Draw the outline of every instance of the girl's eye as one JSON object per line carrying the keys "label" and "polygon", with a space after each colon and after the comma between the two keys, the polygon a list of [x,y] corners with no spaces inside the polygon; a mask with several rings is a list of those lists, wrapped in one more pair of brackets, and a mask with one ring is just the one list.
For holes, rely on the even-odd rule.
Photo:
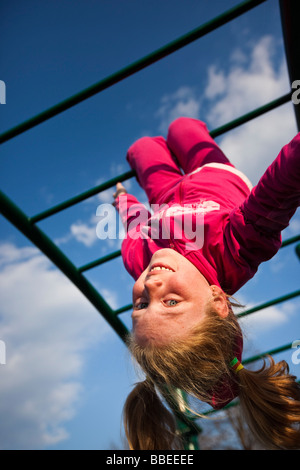
{"label": "girl's eye", "polygon": [[140,310],[148,307],[146,306],[149,305],[145,302],[141,302],[137,304],[136,303],[135,309]]}
{"label": "girl's eye", "polygon": [[173,299],[166,301],[166,302],[168,306],[174,306],[178,304],[178,301],[174,299]]}
{"label": "girl's eye", "polygon": [[[144,309],[148,307],[148,303],[146,302],[140,302],[136,304],[135,307],[136,310],[140,310]],[[175,306],[179,303],[178,301],[174,299],[170,299],[165,302],[167,306],[171,306],[169,307]]]}

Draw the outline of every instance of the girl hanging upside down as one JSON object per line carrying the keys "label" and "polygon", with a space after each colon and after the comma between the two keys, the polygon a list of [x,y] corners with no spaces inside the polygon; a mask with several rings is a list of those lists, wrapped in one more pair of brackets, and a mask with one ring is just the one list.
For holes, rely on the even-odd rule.
{"label": "girl hanging upside down", "polygon": [[246,370],[242,364],[243,337],[229,298],[254,276],[260,263],[272,258],[281,246],[281,231],[288,226],[290,220],[300,203],[300,132],[289,144],[285,146],[253,189],[247,177],[232,165],[212,138],[203,122],[187,118],[179,118],[171,124],[166,141],[163,137],[143,137],[133,144],[127,154],[127,159],[140,184],[145,191],[152,209],[151,213],[118,182],[114,196],[116,208],[119,212],[126,231],[122,246],[122,255],[125,267],[135,280],[133,291],[133,331],[128,341],[130,351],[145,373],[146,379],[137,385],[127,399],[124,409],[124,421],[127,438],[132,449],[153,450],[178,448],[173,418],[161,400],[161,392],[176,387],[220,410],[238,395],[246,419],[252,432],[269,448],[300,449],[300,386],[290,374],[285,360],[276,364],[272,358],[258,371]]}

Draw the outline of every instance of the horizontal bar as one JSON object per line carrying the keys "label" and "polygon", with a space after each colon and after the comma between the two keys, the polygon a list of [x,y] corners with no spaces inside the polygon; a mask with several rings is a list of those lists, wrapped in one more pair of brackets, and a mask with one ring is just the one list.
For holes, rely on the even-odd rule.
{"label": "horizontal bar", "polygon": [[30,223],[27,216],[0,190],[0,209],[2,214],[22,233],[44,253],[70,280],[85,296],[103,316],[124,342],[128,331],[124,324],[115,316],[113,311],[99,293],[79,271],[57,246],[47,236],[47,235],[36,226]]}
{"label": "horizontal bar", "polygon": [[78,268],[77,268],[79,272],[83,272],[87,270],[91,269],[111,260],[121,255],[121,250],[119,250],[100,258]]}
{"label": "horizontal bar", "polygon": [[[31,223],[36,223],[48,217],[68,208],[93,196],[100,192],[110,188],[118,182],[122,182],[135,176],[135,171],[128,171],[106,182],[69,199],[30,218]],[[216,137],[245,123],[287,102],[290,98],[290,94],[287,94],[269,103],[230,122],[225,125],[215,129],[210,132],[211,137]]]}
{"label": "horizontal bar", "polygon": [[243,364],[248,364],[254,362],[263,358],[267,356],[268,355],[272,356],[281,352],[283,352],[289,349],[291,349],[292,345],[292,343],[288,343],[288,344],[275,348],[263,353],[250,357],[246,359],[243,359]]}
{"label": "horizontal bar", "polygon": [[282,243],[281,248],[285,247],[298,241],[300,241],[300,234],[298,235],[297,235],[288,239],[284,240]]}
{"label": "horizontal bar", "polygon": [[239,318],[243,317],[247,315],[251,314],[274,305],[291,299],[296,297],[300,295],[300,290],[296,290],[296,291],[290,293],[274,299],[270,301],[266,302],[255,307],[249,309],[236,315]]}
{"label": "horizontal bar", "polygon": [[275,109],[280,106],[287,103],[289,101],[291,101],[291,93],[288,93],[272,101],[267,104],[260,107],[220,127],[210,132],[210,135],[214,138],[239,126],[270,111]]}
{"label": "horizontal bar", "polygon": [[300,261],[300,244],[298,244],[295,249],[296,254]]}
{"label": "horizontal bar", "polygon": [[0,135],[0,143],[3,143],[38,125],[55,116],[67,110],[85,100],[106,89],[143,69],[167,56],[200,38],[262,3],[267,0],[247,0],[188,33],[175,40],[137,61],[80,92],[13,128],[5,132]]}
{"label": "horizontal bar", "polygon": [[122,313],[131,309],[132,309],[133,305],[131,304],[127,304],[129,305],[125,305],[125,306],[114,311],[114,314],[117,315],[121,314]]}
{"label": "horizontal bar", "polygon": [[48,217],[68,208],[81,202],[101,192],[110,188],[120,181],[124,181],[134,176],[134,171],[129,171],[119,176],[115,177],[82,193],[63,202],[41,213],[29,218],[29,222],[32,224],[36,223]]}

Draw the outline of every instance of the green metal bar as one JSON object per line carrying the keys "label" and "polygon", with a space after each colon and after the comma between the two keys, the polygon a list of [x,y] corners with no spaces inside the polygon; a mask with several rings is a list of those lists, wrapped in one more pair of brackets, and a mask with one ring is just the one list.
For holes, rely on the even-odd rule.
{"label": "green metal bar", "polygon": [[[30,218],[30,223],[35,223],[68,208],[93,196],[100,192],[110,188],[118,182],[122,182],[136,175],[134,171],[129,171],[106,182],[80,194],[65,201],[57,205]],[[245,123],[263,114],[272,110],[285,103],[290,99],[290,95],[287,94],[267,104],[232,121],[223,126],[211,131],[210,134],[212,137],[216,137]]]}
{"label": "green metal bar", "polygon": [[[250,314],[269,307],[274,305],[291,299],[296,297],[300,295],[300,290],[296,290],[296,291],[290,293],[259,305],[250,309],[244,310],[246,311],[239,313],[241,314],[237,314],[237,317],[240,318]],[[299,235],[292,237],[282,242],[281,248],[283,248],[287,246],[300,240],[300,235]],[[296,246],[296,253],[299,258],[300,258],[300,244]]]}
{"label": "green metal bar", "polygon": [[285,247],[298,241],[300,241],[300,233],[299,235],[292,237],[282,242],[281,248]]}
{"label": "green metal bar", "polygon": [[300,261],[300,244],[298,244],[295,249],[296,254]]}
{"label": "green metal bar", "polygon": [[179,389],[175,389],[171,393],[166,386],[162,393],[166,401],[170,407],[176,419],[176,424],[184,443],[184,448],[187,450],[198,450],[198,446],[197,437],[202,431],[201,427],[195,422],[195,417],[190,412],[187,408],[187,396],[185,392]]}
{"label": "green metal bar", "polygon": [[63,101],[43,112],[0,135],[0,143],[3,143],[59,114],[115,84],[132,75],[165,57],[191,43],[234,19],[267,0],[247,0],[229,10],[188,33],[175,40],[137,61],[84,90]]}
{"label": "green metal bar", "polygon": [[32,225],[25,214],[0,190],[0,209],[2,214],[21,232],[45,254],[74,284],[86,297],[103,316],[124,342],[128,332],[124,324],[115,316],[113,311],[98,292],[78,270],[57,246],[48,238],[46,234],[37,227]]}
{"label": "green metal bar", "polygon": [[272,356],[281,352],[283,352],[289,349],[291,349],[292,345],[292,343],[288,343],[288,344],[272,349],[263,353],[261,353],[243,360],[243,364],[247,364],[252,363],[265,357],[268,355]]}
{"label": "green metal bar", "polygon": [[249,309],[236,315],[238,319],[239,318],[240,318],[258,311],[269,307],[274,305],[291,299],[296,297],[300,295],[300,290],[296,290],[296,291],[290,293],[259,305],[255,307]]}
{"label": "green metal bar", "polygon": [[123,181],[130,178],[134,175],[135,172],[129,171],[119,176],[115,177],[74,197],[63,202],[41,213],[29,218],[29,222],[32,224],[36,223],[48,217],[68,208],[81,202],[105,190],[110,188],[120,181]]}
{"label": "green metal bar", "polygon": [[91,269],[100,265],[115,258],[120,256],[121,255],[121,251],[119,250],[110,254],[98,259],[84,265],[78,268],[77,268],[79,272],[83,272],[87,270]]}
{"label": "green metal bar", "polygon": [[176,420],[177,430],[179,431],[183,444],[184,451],[185,450],[200,450],[198,441],[198,437],[200,433],[200,432],[195,431],[188,425],[179,418],[181,417],[177,417]]}
{"label": "green metal bar", "polygon": [[127,304],[129,305],[125,305],[125,306],[114,311],[114,314],[117,315],[121,314],[122,313],[131,309],[132,309],[133,305],[131,304]]}
{"label": "green metal bar", "polygon": [[292,94],[288,93],[272,101],[267,104],[260,107],[226,124],[210,132],[210,135],[214,138],[239,126],[270,111],[275,109],[280,106],[290,101],[291,99],[291,95]]}

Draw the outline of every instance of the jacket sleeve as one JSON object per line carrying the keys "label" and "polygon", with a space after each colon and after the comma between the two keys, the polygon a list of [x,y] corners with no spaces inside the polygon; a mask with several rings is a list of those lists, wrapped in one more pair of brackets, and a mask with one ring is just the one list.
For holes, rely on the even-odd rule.
{"label": "jacket sleeve", "polygon": [[115,199],[115,207],[119,213],[121,219],[125,230],[125,238],[123,239],[121,252],[124,265],[129,274],[136,280],[145,268],[145,263],[148,264],[145,258],[144,248],[146,241],[140,229],[146,224],[151,215],[144,205],[139,202],[133,195],[128,194],[124,194]]}
{"label": "jacket sleeve", "polygon": [[126,233],[126,236],[132,239],[136,239],[141,236],[140,232],[142,227],[146,224],[151,214],[143,204],[139,202],[135,196],[128,194],[121,194],[115,201],[115,207],[119,214]]}
{"label": "jacket sleeve", "polygon": [[281,245],[281,231],[286,228],[300,203],[300,132],[290,143],[283,147],[276,159],[268,168],[248,197],[237,210],[232,211],[229,217],[229,223],[226,229],[227,243],[237,251],[241,262],[247,261],[252,269],[256,269],[260,263],[269,259],[277,252]]}

